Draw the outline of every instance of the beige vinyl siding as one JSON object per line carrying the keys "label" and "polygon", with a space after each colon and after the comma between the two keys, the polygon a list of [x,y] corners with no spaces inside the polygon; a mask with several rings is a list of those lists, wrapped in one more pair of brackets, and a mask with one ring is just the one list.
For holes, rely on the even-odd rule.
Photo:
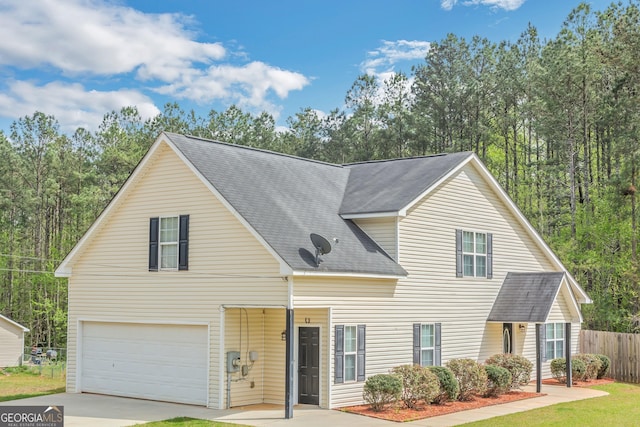
{"label": "beige vinyl siding", "polygon": [[[488,356],[502,351],[502,325],[486,323],[487,318],[507,272],[555,271],[552,263],[480,175],[472,164],[468,164],[445,183],[416,204],[399,223],[399,260],[410,275],[405,279],[397,280],[342,278],[296,278],[294,284],[294,299],[296,305],[323,307],[331,305],[330,355],[331,408],[361,403],[363,382],[333,384],[334,326],[366,324],[366,376],[387,372],[392,367],[412,362],[413,323],[442,323],[442,364],[453,358],[471,358],[483,362]],[[479,278],[456,278],[455,229],[493,233],[493,279]],[[535,351],[530,351],[531,335],[535,336],[535,325],[528,325],[522,335],[514,323],[515,348],[531,360],[535,362]]]}
{"label": "beige vinyl siding", "polygon": [[354,220],[354,222],[374,240],[382,249],[386,251],[388,255],[397,261],[397,248],[398,244],[397,219],[396,217],[383,217],[381,218],[363,218]]}
{"label": "beige vinyl siding", "polygon": [[264,388],[264,403],[280,404],[284,404],[285,392],[286,346],[286,342],[281,340],[281,334],[286,328],[286,309],[265,309],[264,340],[264,345],[265,349],[263,378]]}
{"label": "beige vinyl siding", "polygon": [[0,367],[8,367],[21,365],[24,348],[24,331],[15,325],[5,321],[0,318]]}
{"label": "beige vinyl siding", "polygon": [[[218,360],[221,353],[220,315],[221,305],[248,304],[267,306],[284,306],[287,302],[287,283],[279,276],[280,266],[276,260],[175,154],[167,145],[161,145],[137,181],[132,184],[73,262],[72,276],[69,280],[69,312],[67,385],[70,392],[78,391],[76,349],[78,341],[77,329],[79,320],[96,320],[126,322],[172,323],[189,323],[208,324],[210,329],[209,407],[218,407],[222,405],[219,379],[224,369],[224,361]],[[148,272],[149,218],[153,216],[179,215],[190,214],[189,251],[189,271]]]}

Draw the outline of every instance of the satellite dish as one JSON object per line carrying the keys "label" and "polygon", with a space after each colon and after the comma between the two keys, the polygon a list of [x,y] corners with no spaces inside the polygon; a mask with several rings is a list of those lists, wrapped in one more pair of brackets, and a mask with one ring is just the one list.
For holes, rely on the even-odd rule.
{"label": "satellite dish", "polygon": [[316,265],[319,266],[319,255],[322,255],[330,253],[332,248],[330,243],[327,239],[320,235],[314,233],[310,233],[310,238],[316,250]]}

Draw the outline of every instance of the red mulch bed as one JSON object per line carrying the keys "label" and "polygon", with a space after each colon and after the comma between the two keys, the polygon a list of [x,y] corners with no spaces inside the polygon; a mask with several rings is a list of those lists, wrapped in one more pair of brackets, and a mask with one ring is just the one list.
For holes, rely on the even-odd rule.
{"label": "red mulch bed", "polygon": [[512,391],[503,395],[496,397],[487,397],[475,396],[474,400],[465,402],[448,402],[442,405],[425,405],[419,410],[406,409],[400,404],[380,412],[376,412],[370,409],[369,405],[361,405],[342,408],[340,410],[351,413],[398,422],[412,421],[462,411],[488,406],[501,404],[525,399],[543,396],[545,394],[539,394],[530,392]]}

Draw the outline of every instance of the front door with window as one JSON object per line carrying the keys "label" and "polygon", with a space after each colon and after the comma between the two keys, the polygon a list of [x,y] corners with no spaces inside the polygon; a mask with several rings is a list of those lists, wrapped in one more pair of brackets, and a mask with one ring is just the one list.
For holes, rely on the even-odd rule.
{"label": "front door with window", "polygon": [[503,353],[509,353],[509,354],[513,353],[513,323],[503,323]]}
{"label": "front door with window", "polygon": [[299,327],[299,333],[298,368],[298,403],[319,405],[319,368],[320,362],[319,357],[320,353],[319,346],[319,327]]}

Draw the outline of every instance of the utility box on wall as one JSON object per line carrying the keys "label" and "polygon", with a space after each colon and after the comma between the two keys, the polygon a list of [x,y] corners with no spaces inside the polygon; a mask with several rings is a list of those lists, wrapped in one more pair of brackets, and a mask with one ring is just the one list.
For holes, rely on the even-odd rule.
{"label": "utility box on wall", "polygon": [[241,364],[240,356],[240,352],[236,351],[230,351],[228,352],[227,353],[227,373],[234,373],[239,371]]}

